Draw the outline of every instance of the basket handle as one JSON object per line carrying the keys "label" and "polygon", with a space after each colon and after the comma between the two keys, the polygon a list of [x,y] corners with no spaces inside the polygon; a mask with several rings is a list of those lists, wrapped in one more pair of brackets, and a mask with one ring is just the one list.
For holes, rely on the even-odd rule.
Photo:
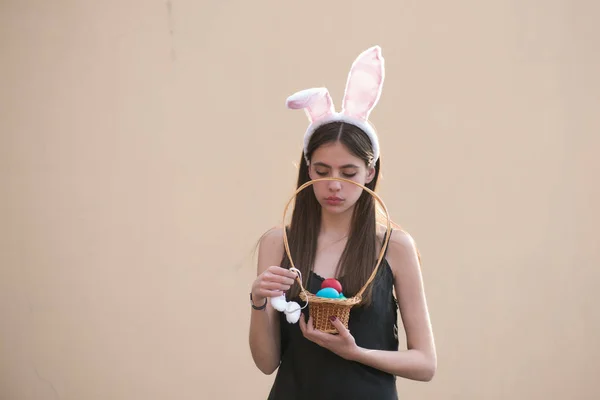
{"label": "basket handle", "polygon": [[[335,180],[350,183],[360,187],[376,199],[382,207],[387,217],[387,233],[379,255],[377,263],[372,273],[367,281],[364,285],[354,297],[362,298],[362,295],[369,285],[374,279],[385,254],[386,249],[389,243],[391,232],[391,222],[388,210],[380,196],[370,189],[361,184],[351,180],[343,178],[327,177],[309,181],[300,186],[291,197],[286,204],[283,214],[283,237],[286,254],[290,262],[292,268],[297,270],[292,259],[287,236],[287,229],[285,229],[285,218],[290,205],[300,191],[318,182]],[[296,280],[298,281],[302,290],[305,291],[302,281],[298,274],[297,275]]]}

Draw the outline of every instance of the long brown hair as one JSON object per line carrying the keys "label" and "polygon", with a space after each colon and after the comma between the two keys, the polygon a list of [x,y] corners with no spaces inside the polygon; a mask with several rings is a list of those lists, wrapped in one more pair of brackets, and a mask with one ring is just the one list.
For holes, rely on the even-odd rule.
{"label": "long brown hair", "polygon": [[[361,289],[373,271],[380,251],[377,239],[376,200],[368,193],[363,191],[354,207],[347,243],[336,268],[336,274],[343,283],[345,297],[352,297]],[[291,221],[287,231],[290,253],[295,266],[301,271],[305,286],[315,261],[321,218],[321,206],[318,202],[311,186],[299,192],[295,198]],[[368,165],[372,165],[374,155],[372,146],[368,137],[359,127],[343,122],[331,122],[320,127],[314,132],[307,147],[307,158],[311,161],[312,153],[322,145],[339,141],[353,154],[363,160]],[[308,167],[302,152],[297,183],[297,188],[310,180]],[[374,191],[377,185],[380,169],[380,159],[374,165],[375,175],[372,181],[364,185]],[[362,304],[367,305],[371,303],[371,292],[370,287],[364,292]],[[299,293],[299,285],[295,284],[290,290],[289,297],[294,299]],[[287,269],[291,267],[288,257],[284,254],[281,266]]]}

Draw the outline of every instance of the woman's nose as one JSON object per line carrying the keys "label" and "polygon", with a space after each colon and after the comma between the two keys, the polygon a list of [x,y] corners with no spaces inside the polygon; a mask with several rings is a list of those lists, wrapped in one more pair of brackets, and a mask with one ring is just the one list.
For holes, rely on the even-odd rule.
{"label": "woman's nose", "polygon": [[332,180],[332,181],[329,182],[329,190],[335,192],[340,191],[341,189],[341,182]]}

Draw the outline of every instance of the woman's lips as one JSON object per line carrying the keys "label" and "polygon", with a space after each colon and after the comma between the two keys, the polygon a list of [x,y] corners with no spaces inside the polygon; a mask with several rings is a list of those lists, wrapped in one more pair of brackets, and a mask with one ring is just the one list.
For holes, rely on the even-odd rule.
{"label": "woman's lips", "polygon": [[336,197],[329,197],[325,199],[327,203],[327,204],[332,205],[338,205],[343,202],[343,199]]}

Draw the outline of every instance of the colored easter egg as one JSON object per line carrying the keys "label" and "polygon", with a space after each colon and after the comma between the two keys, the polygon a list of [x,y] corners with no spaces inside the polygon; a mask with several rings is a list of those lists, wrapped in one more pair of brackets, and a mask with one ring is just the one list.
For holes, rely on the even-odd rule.
{"label": "colored easter egg", "polygon": [[347,298],[341,293],[340,293],[338,298],[341,300],[345,300]]}
{"label": "colored easter egg", "polygon": [[339,298],[339,292],[333,288],[329,287],[319,290],[316,294],[316,296],[319,297],[335,299]]}
{"label": "colored easter egg", "polygon": [[332,278],[328,278],[323,281],[321,285],[321,288],[331,288],[335,289],[338,293],[342,293],[342,287],[340,282],[336,279]]}

